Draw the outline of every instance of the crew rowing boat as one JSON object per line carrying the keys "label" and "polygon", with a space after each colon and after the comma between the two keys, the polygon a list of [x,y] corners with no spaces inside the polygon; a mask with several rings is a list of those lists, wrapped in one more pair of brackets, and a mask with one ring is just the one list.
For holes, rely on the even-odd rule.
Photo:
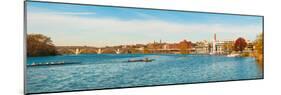
{"label": "crew rowing boat", "polygon": [[129,60],[126,62],[151,62],[155,60],[156,59],[152,59],[144,58],[146,59],[141,59],[133,60]]}
{"label": "crew rowing boat", "polygon": [[61,61],[59,62],[49,62],[41,63],[37,63],[27,64],[27,66],[41,66],[54,65],[60,65],[73,64],[77,64],[82,62],[77,62],[73,61],[69,62]]}

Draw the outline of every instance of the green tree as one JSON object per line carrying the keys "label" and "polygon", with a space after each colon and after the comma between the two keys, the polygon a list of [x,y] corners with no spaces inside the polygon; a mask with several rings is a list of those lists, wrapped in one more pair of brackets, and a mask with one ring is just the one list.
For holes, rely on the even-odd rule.
{"label": "green tree", "polygon": [[58,53],[55,46],[53,45],[52,40],[48,37],[41,34],[28,34],[27,37],[27,56],[46,56],[57,55]]}

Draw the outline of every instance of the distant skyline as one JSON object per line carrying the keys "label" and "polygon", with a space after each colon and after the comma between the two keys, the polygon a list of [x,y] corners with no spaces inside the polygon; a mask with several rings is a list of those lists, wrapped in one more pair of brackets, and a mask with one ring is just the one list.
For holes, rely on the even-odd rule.
{"label": "distant skyline", "polygon": [[115,7],[95,6],[74,5],[68,4],[33,2],[27,2],[27,33],[43,34],[51,38],[56,46],[95,46],[99,47],[120,45],[137,44],[145,44],[161,40],[162,42],[175,43],[184,40],[192,41],[193,42],[206,40],[211,42],[214,33],[217,33],[217,40],[234,40],[240,37],[242,37],[252,41],[256,39],[256,36],[262,32],[262,17],[254,16],[229,15],[225,14],[214,14],[190,12],[171,11],[161,10],[153,10]]}

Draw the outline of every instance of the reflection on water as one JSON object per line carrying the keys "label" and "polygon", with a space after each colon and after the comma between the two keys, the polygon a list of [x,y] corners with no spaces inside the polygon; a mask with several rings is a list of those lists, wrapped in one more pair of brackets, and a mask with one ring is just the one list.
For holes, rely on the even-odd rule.
{"label": "reflection on water", "polygon": [[[120,87],[145,86],[152,85],[186,83],[216,81],[247,79],[263,78],[262,70],[260,70],[254,58],[232,58],[221,56],[195,55],[162,55],[152,54],[148,55],[142,54],[122,54],[118,55],[110,54],[85,54],[81,55],[68,55],[49,57],[32,57],[27,59],[27,64],[48,62],[69,61],[81,62],[82,63],[76,64],[49,66],[45,66],[27,67],[27,92],[30,93],[51,92],[58,91],[79,90],[90,89],[96,89]],[[151,62],[124,62],[133,59],[145,59],[143,58],[156,59]]]}

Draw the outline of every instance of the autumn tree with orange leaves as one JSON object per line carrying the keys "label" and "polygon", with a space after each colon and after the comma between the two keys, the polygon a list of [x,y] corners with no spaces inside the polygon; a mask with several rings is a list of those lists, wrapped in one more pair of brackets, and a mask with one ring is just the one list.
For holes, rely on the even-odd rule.
{"label": "autumn tree with orange leaves", "polygon": [[57,55],[58,53],[56,49],[56,48],[52,42],[52,40],[48,37],[41,34],[28,34],[27,37],[27,56],[33,56],[31,57],[40,56],[46,56]]}
{"label": "autumn tree with orange leaves", "polygon": [[241,37],[240,37],[235,41],[234,46],[234,50],[237,51],[238,51],[242,52],[245,48],[247,45],[247,43],[245,39]]}

